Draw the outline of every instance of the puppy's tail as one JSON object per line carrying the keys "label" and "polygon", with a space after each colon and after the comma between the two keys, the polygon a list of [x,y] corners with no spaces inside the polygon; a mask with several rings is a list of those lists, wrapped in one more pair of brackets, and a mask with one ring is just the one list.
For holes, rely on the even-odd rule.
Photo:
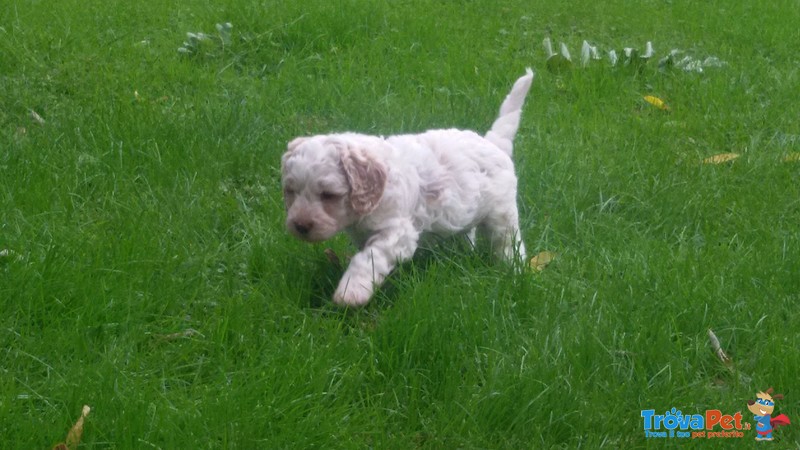
{"label": "puppy's tail", "polygon": [[521,109],[534,77],[533,71],[527,67],[526,74],[517,80],[513,86],[511,91],[507,96],[503,102],[500,109],[499,115],[486,135],[486,138],[511,156],[513,148],[513,141],[518,129],[521,115]]}

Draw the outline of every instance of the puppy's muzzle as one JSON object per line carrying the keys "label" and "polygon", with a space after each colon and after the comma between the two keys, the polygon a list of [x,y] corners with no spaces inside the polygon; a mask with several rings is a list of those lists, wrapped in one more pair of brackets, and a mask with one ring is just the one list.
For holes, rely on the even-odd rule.
{"label": "puppy's muzzle", "polygon": [[323,232],[323,227],[311,219],[296,218],[287,222],[287,227],[292,234],[303,241],[314,243],[323,241],[330,237]]}
{"label": "puppy's muzzle", "polygon": [[299,236],[303,238],[307,238],[311,232],[314,226],[313,221],[294,220],[296,221],[292,221],[292,225],[294,229]]}

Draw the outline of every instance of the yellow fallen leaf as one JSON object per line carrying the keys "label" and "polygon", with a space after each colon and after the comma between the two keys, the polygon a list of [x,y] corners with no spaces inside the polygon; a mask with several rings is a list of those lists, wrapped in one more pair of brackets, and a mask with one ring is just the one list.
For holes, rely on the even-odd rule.
{"label": "yellow fallen leaf", "polygon": [[670,108],[668,106],[663,100],[657,97],[648,95],[649,96],[644,96],[643,99],[648,103],[655,107],[664,111],[669,111]]}
{"label": "yellow fallen leaf", "polygon": [[800,152],[794,152],[787,155],[783,158],[783,162],[800,162]]}
{"label": "yellow fallen leaf", "polygon": [[714,155],[706,158],[701,161],[705,164],[720,164],[735,160],[741,156],[736,153],[722,153],[720,154]]}
{"label": "yellow fallen leaf", "polygon": [[77,448],[80,443],[83,431],[84,421],[91,409],[88,405],[84,405],[82,409],[81,415],[73,426],[69,431],[67,435],[64,443],[56,444],[53,448],[53,450],[73,450]]}
{"label": "yellow fallen leaf", "polygon": [[541,271],[554,260],[557,256],[557,254],[549,251],[542,251],[530,260],[530,267],[537,271]]}

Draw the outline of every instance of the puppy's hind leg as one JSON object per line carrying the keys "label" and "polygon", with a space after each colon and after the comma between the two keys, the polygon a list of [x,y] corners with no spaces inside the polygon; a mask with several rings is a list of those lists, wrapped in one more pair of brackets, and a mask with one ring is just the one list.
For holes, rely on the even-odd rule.
{"label": "puppy's hind leg", "polygon": [[476,247],[476,228],[474,227],[468,231],[465,235],[469,243],[472,247],[474,250]]}
{"label": "puppy's hind leg", "polygon": [[489,216],[482,226],[490,241],[493,252],[497,258],[513,263],[516,258],[523,263],[526,259],[526,251],[519,227],[518,218],[518,212],[515,204],[512,207],[493,215]]}

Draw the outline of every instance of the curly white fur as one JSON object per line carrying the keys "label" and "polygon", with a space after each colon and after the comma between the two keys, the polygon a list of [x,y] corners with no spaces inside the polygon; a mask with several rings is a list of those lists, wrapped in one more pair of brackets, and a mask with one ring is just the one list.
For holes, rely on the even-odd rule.
{"label": "curly white fur", "polygon": [[533,79],[533,73],[530,69],[517,81],[501,106],[499,116],[485,137],[473,132],[452,129],[428,131],[420,134],[383,137],[346,133],[297,138],[290,143],[282,159],[282,180],[287,211],[286,227],[297,237],[312,242],[325,240],[346,229],[359,248],[335,291],[334,300],[339,305],[356,306],[367,304],[374,291],[398,263],[412,258],[423,232],[444,235],[465,232],[473,240],[476,227],[487,236],[496,255],[504,260],[525,259],[525,248],[520,235],[516,199],[517,181],[511,156],[523,104]]}

